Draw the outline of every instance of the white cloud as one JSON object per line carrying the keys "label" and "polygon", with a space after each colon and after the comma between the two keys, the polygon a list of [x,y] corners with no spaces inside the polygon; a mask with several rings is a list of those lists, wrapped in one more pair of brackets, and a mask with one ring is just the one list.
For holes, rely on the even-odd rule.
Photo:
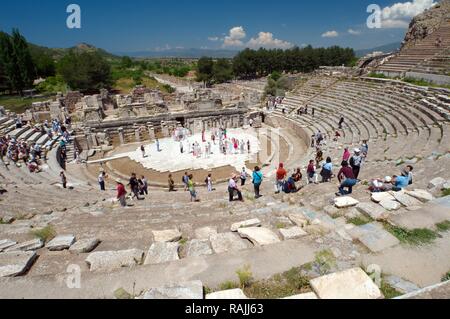
{"label": "white cloud", "polygon": [[359,35],[362,33],[360,32],[362,31],[351,29],[352,28],[348,29],[348,33],[352,35]]}
{"label": "white cloud", "polygon": [[269,32],[260,32],[257,38],[253,38],[246,44],[250,48],[257,49],[263,47],[268,49],[272,49],[276,48],[281,49],[287,49],[293,47],[293,46],[294,45],[289,42],[274,38],[273,34]]}
{"label": "white cloud", "polygon": [[413,0],[412,2],[410,1],[402,3],[396,3],[390,6],[383,8],[381,16],[382,20],[382,28],[407,28],[411,19],[419,14],[432,7],[437,3],[432,0]]}
{"label": "white cloud", "polygon": [[239,26],[240,27],[234,27],[229,31],[229,35],[225,36],[223,47],[240,47],[244,45],[244,44],[242,40],[246,38],[246,33],[243,27]]}
{"label": "white cloud", "polygon": [[219,37],[208,37],[208,40],[211,41],[215,42],[219,40]]}
{"label": "white cloud", "polygon": [[331,38],[340,36],[339,35],[339,33],[338,32],[333,30],[334,31],[328,31],[322,34],[322,37],[327,38]]}
{"label": "white cloud", "polygon": [[217,40],[223,41],[222,48],[233,47],[246,47],[254,49],[258,49],[262,47],[269,49],[279,48],[286,49],[294,46],[289,42],[278,39],[274,37],[273,33],[267,32],[259,32],[257,37],[251,38],[248,42],[244,41],[247,36],[245,29],[241,26],[231,28],[228,35],[221,39],[217,38]]}

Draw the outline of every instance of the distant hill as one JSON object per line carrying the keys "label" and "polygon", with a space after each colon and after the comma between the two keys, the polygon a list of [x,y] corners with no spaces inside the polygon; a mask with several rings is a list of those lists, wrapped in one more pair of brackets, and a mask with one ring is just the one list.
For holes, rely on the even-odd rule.
{"label": "distant hill", "polygon": [[355,55],[358,57],[363,57],[370,53],[377,52],[389,53],[397,50],[400,49],[401,45],[401,42],[394,42],[396,43],[392,43],[377,47],[369,49],[357,50],[355,50]]}
{"label": "distant hill", "polygon": [[118,55],[125,56],[124,55],[137,58],[182,58],[193,59],[200,58],[204,56],[215,58],[232,58],[237,55],[238,51],[228,50],[223,50],[201,49],[192,48],[190,49],[174,49],[155,51],[147,51],[125,52],[119,52],[115,53]]}
{"label": "distant hill", "polygon": [[106,58],[117,58],[117,56],[110,53],[105,50],[96,47],[85,43],[81,43],[73,47],[69,48],[50,48],[29,43],[29,46],[32,53],[44,53],[50,55],[53,59],[58,60],[60,59],[71,50],[79,53],[84,52],[97,52]]}

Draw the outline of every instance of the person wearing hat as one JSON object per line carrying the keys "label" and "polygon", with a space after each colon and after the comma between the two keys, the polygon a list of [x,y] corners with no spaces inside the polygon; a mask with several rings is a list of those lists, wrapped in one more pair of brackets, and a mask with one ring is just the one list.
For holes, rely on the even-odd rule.
{"label": "person wearing hat", "polygon": [[361,150],[359,148],[355,148],[354,150],[354,154],[350,159],[350,165],[353,171],[354,178],[357,180],[358,180],[359,175],[362,162]]}
{"label": "person wearing hat", "polygon": [[125,196],[126,198],[127,191],[126,193],[125,187],[121,180],[120,179],[116,179],[117,187],[117,198],[122,207],[126,207],[127,206]]}
{"label": "person wearing hat", "polygon": [[238,198],[239,201],[243,201],[243,199],[242,194],[237,185],[237,175],[235,174],[233,174],[230,179],[228,184],[229,200],[231,203],[234,199],[234,195],[236,191]]}

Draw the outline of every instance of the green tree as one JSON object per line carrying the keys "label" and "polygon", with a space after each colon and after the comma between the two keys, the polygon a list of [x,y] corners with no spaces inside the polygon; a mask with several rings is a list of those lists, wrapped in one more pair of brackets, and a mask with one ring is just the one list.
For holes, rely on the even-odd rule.
{"label": "green tree", "polygon": [[20,33],[17,29],[13,29],[11,38],[12,42],[13,50],[13,56],[15,64],[15,70],[18,74],[18,80],[15,89],[21,93],[24,89],[32,87],[35,76],[35,66],[32,59],[28,44],[26,40]]}
{"label": "green tree", "polygon": [[58,72],[63,78],[65,82],[69,85],[71,89],[75,89],[83,91],[90,90],[97,90],[103,88],[109,88],[112,83],[111,67],[107,60],[98,53],[96,52],[86,52],[78,53],[72,50],[59,61],[58,68]]}
{"label": "green tree", "polygon": [[48,54],[44,52],[34,52],[32,55],[33,59],[36,69],[36,76],[45,78],[55,76],[56,72],[56,65],[54,59]]}
{"label": "green tree", "polygon": [[219,59],[214,63],[213,70],[213,78],[215,83],[222,83],[227,82],[233,79],[233,71],[232,66],[228,59]]}
{"label": "green tree", "polygon": [[123,56],[125,57],[122,57],[121,61],[121,65],[122,67],[128,69],[126,68],[131,68],[133,65],[133,60],[129,57],[127,56]]}
{"label": "green tree", "polygon": [[202,82],[203,82],[207,85],[210,85],[212,80],[213,80],[213,76],[214,62],[212,58],[207,57],[203,57],[198,61],[197,66],[197,81]]}

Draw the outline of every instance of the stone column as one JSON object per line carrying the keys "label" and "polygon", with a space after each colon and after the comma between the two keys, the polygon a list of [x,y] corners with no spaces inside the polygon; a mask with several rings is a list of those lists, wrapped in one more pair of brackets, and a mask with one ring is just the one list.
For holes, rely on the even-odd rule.
{"label": "stone column", "polygon": [[120,146],[121,145],[125,144],[124,131],[124,130],[122,127],[118,129],[119,138],[120,142]]}
{"label": "stone column", "polygon": [[155,130],[153,126],[154,125],[148,124],[148,126],[149,136],[150,140],[155,140]]}

